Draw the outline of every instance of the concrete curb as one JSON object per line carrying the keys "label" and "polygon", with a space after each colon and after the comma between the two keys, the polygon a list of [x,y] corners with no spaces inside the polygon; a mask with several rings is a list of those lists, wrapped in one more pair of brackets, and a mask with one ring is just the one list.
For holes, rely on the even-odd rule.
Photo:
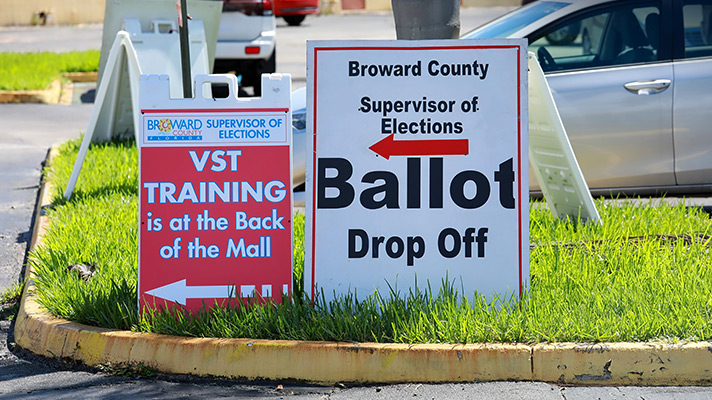
{"label": "concrete curb", "polygon": [[[519,344],[420,344],[416,345],[204,338],[191,338],[113,330],[88,326],[53,317],[42,310],[36,300],[32,271],[28,266],[27,281],[15,327],[15,342],[22,347],[42,356],[76,360],[93,367],[108,363],[145,365],[166,373],[237,378],[282,380],[291,379],[326,384],[339,382],[376,383],[418,382],[454,382],[528,380],[580,385],[712,385],[712,344],[708,342],[664,343],[614,343],[582,344],[570,343],[529,345]],[[43,180],[31,247],[35,248],[47,225],[47,219],[41,211],[51,202],[47,184]],[[53,147],[48,157],[49,162],[57,152]]]}
{"label": "concrete curb", "polygon": [[0,91],[0,103],[34,103],[57,104],[59,101],[62,88],[61,81],[58,78],[51,83],[50,88],[43,90],[29,90],[7,91]]}
{"label": "concrete curb", "polygon": [[[62,79],[57,79],[53,81],[48,89],[40,90],[0,91],[0,103],[32,103],[55,104],[62,104],[64,105],[71,104],[72,96],[73,84],[77,82],[97,82],[98,72],[72,72],[62,74]],[[68,80],[68,83],[64,83],[63,80]]]}
{"label": "concrete curb", "polygon": [[94,71],[92,72],[68,72],[63,74],[63,77],[73,82],[98,82],[98,71]]}
{"label": "concrete curb", "polygon": [[615,343],[581,344],[566,343],[534,345],[532,355],[532,376],[535,381],[560,382],[583,385],[712,385],[712,344],[706,342],[648,343]]}

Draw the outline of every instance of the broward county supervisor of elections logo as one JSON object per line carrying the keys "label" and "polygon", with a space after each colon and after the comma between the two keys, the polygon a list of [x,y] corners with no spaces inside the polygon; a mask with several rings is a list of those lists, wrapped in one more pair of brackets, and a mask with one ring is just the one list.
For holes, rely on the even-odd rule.
{"label": "broward county supervisor of elections logo", "polygon": [[146,130],[151,133],[147,137],[147,141],[199,141],[203,140],[202,130],[203,126],[203,122],[199,119],[191,119],[179,118],[175,119],[165,118],[147,119],[146,122],[147,123]]}

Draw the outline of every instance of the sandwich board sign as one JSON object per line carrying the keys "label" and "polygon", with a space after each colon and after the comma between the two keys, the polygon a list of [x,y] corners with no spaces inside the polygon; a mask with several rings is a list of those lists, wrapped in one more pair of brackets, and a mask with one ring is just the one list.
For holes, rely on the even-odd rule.
{"label": "sandwich board sign", "polygon": [[579,219],[584,222],[602,223],[601,219],[570,143],[542,69],[534,54],[530,52],[528,56],[529,76],[529,136],[530,142],[529,153],[532,169],[544,195],[547,204],[555,217],[575,221]]}
{"label": "sandwich board sign", "polygon": [[417,285],[437,287],[445,278],[466,296],[521,295],[529,283],[529,241],[527,107],[527,53],[524,39],[495,40],[381,41],[308,41],[307,130],[308,134],[305,277],[305,290],[314,298],[322,292],[327,300],[351,292],[362,298],[376,291],[386,295],[392,288],[402,295]]}
{"label": "sandwich board sign", "polygon": [[227,83],[232,96],[225,99],[204,98],[199,95],[193,99],[169,99],[170,83],[167,75],[142,75],[139,84],[141,115],[139,150],[139,269],[138,290],[140,310],[180,305],[191,311],[248,298],[281,301],[281,295],[290,293],[292,288],[292,232],[290,78],[287,74],[263,76],[264,94],[261,98],[239,100],[236,96],[237,80],[231,75],[200,75],[196,77],[195,93],[202,93],[201,88],[213,82]]}

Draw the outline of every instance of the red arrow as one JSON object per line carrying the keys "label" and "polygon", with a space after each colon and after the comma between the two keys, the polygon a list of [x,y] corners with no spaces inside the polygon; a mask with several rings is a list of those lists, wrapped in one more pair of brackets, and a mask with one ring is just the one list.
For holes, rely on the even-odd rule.
{"label": "red arrow", "polygon": [[388,160],[392,156],[420,156],[443,155],[469,155],[469,150],[468,139],[447,139],[425,140],[410,140],[394,141],[395,134],[391,134],[368,148]]}

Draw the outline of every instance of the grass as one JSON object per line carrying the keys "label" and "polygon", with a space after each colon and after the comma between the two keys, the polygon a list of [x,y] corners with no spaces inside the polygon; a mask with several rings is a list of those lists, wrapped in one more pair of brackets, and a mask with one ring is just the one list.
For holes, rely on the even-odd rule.
{"label": "grass", "polygon": [[0,293],[0,320],[12,320],[18,312],[22,292],[24,288],[24,284],[15,283],[15,284],[3,292]]}
{"label": "grass", "polygon": [[16,53],[18,52],[0,53],[0,90],[42,90],[48,88],[52,82],[66,72],[89,72],[98,70],[100,53],[97,49],[87,51],[75,51],[63,53],[42,52]]}
{"label": "grass", "polygon": [[[489,300],[475,294],[458,292],[458,281],[432,282],[402,297],[394,291],[376,294],[364,299],[344,297],[327,304],[320,298],[314,305],[299,295],[285,299],[285,305],[235,306],[189,315],[178,311],[146,313],[139,318],[136,302],[137,234],[137,149],[129,143],[114,143],[90,148],[73,200],[67,203],[57,197],[49,214],[52,223],[41,247],[31,253],[40,303],[54,315],[83,323],[111,328],[201,337],[239,337],[283,339],[359,341],[414,343],[431,342],[469,343],[476,342],[563,342],[711,340],[712,336],[712,290],[711,245],[712,223],[708,215],[696,208],[666,204],[652,205],[648,202],[596,200],[604,224],[598,225],[555,220],[541,203],[531,203],[531,286],[524,300],[503,297]],[[55,185],[54,194],[63,192],[80,142],[65,143],[48,173]],[[295,289],[303,271],[303,215],[295,219]],[[96,274],[85,280],[67,266],[79,263],[95,265]]]}

